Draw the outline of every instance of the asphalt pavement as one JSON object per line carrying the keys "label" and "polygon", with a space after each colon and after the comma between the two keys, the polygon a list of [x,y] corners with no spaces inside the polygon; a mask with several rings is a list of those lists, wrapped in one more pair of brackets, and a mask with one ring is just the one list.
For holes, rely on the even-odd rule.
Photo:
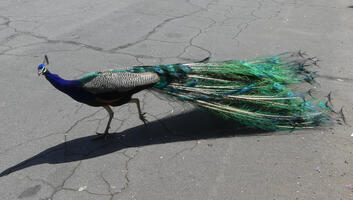
{"label": "asphalt pavement", "polygon": [[[180,1],[174,0],[65,0],[59,1],[49,0],[1,0],[0,8],[0,171],[4,176],[0,177],[0,199],[6,200],[19,199],[86,199],[191,200],[237,200],[258,199],[262,200],[313,199],[324,200],[343,199],[353,199],[353,130],[351,126],[353,118],[353,2],[346,0],[186,0]],[[144,91],[135,95],[140,99],[149,124],[145,127],[138,117],[135,105],[126,105],[114,108],[115,117],[112,123],[113,139],[108,142],[91,140],[104,129],[109,117],[104,109],[80,104],[53,88],[44,77],[38,77],[36,66],[42,62],[44,54],[48,55],[50,63],[48,69],[67,79],[73,79],[89,72],[105,69],[124,69],[132,66],[190,62],[200,60],[210,56],[212,61],[249,58],[301,50],[320,58],[316,88],[317,94],[322,96],[332,91],[332,102],[335,110],[343,109],[347,125],[333,124],[319,129],[277,133],[253,131],[239,128],[205,112],[196,110],[190,105],[178,102],[155,93]]]}

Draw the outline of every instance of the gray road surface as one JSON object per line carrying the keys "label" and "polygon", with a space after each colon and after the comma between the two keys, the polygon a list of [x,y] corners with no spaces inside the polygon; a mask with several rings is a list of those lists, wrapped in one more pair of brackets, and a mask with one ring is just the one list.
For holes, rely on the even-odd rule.
{"label": "gray road surface", "polygon": [[334,107],[338,110],[343,106],[348,124],[352,123],[353,91],[353,2],[348,0],[210,0],[103,0],[99,1],[87,0],[34,0],[1,0],[0,5],[0,124],[0,172],[18,164],[11,174],[0,178],[0,199],[6,200],[19,199],[103,199],[173,200],[178,199],[206,200],[281,199],[353,199],[353,130],[351,126],[333,126],[319,130],[272,133],[253,133],[237,130],[204,112],[193,111],[191,106],[168,100],[152,93],[142,92],[136,96],[143,99],[143,106],[150,124],[145,128],[139,119],[135,105],[125,105],[114,109],[117,117],[113,120],[112,131],[126,135],[123,142],[116,140],[106,143],[102,141],[91,141],[97,131],[103,132],[108,114],[101,108],[94,108],[79,104],[56,90],[42,77],[38,78],[36,69],[44,54],[48,54],[51,63],[50,70],[66,78],[76,78],[87,72],[112,68],[124,68],[130,66],[195,61],[211,55],[211,60],[242,59],[302,49],[308,53],[321,59],[319,71],[320,76],[318,91],[325,95],[332,90]]}

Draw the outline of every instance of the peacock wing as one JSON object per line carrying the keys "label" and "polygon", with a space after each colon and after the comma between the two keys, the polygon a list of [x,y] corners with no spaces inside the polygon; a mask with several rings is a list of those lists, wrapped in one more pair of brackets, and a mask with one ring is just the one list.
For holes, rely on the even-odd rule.
{"label": "peacock wing", "polygon": [[104,72],[96,72],[87,74],[78,80],[82,83],[82,87],[86,90],[92,93],[97,94],[120,92],[125,92],[133,90],[137,87],[141,87],[149,85],[156,83],[160,80],[158,74],[151,72],[138,73],[126,72],[106,71]]}

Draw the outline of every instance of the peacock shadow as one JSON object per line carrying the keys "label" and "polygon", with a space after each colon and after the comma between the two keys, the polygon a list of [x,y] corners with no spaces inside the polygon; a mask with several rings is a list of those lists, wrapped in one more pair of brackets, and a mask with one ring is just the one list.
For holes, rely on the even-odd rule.
{"label": "peacock shadow", "polygon": [[97,157],[132,147],[139,147],[149,145],[153,145],[194,140],[228,137],[241,136],[268,135],[268,133],[245,128],[235,124],[203,111],[193,111],[183,114],[151,122],[146,126],[142,125],[125,130],[119,133],[112,133],[112,137],[109,141],[99,140],[93,140],[98,137],[94,134],[92,135],[71,140],[57,145],[47,149],[32,157],[18,164],[7,169],[0,173],[0,177],[4,176],[9,174],[29,167],[46,163],[53,164],[65,163],[93,158]]}

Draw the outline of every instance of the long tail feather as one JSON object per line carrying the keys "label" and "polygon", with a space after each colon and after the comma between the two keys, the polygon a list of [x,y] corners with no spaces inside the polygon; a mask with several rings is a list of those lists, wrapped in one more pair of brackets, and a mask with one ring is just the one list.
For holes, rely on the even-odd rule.
{"label": "long tail feather", "polygon": [[[315,100],[307,101],[305,94],[298,94],[294,93],[291,85],[306,82],[313,83],[316,73],[307,69],[307,66],[316,65],[317,60],[310,58],[305,58],[302,52],[289,52],[273,56],[258,58],[245,61],[235,60],[208,63],[204,62],[181,64],[136,67],[130,70],[132,72],[142,72],[151,71],[159,74],[161,80],[153,87],[159,91],[175,97],[180,100],[189,102],[215,113],[227,119],[235,120],[249,127],[267,130],[278,130],[300,128],[311,128],[317,126],[330,119],[329,114],[330,108],[322,102]],[[306,93],[311,94],[310,90]]]}

